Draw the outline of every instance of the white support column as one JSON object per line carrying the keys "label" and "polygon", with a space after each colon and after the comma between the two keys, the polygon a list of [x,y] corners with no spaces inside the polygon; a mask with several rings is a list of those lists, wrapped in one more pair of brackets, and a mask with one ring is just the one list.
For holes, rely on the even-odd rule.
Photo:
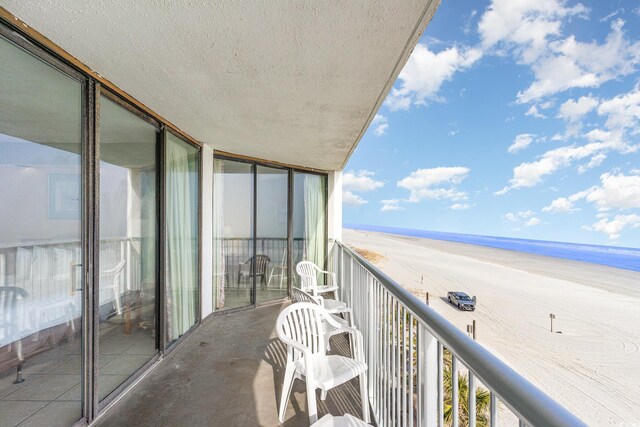
{"label": "white support column", "polygon": [[342,171],[331,171],[328,176],[328,235],[329,243],[336,241],[341,241],[342,237]]}
{"label": "white support column", "polygon": [[205,144],[202,150],[202,237],[202,259],[201,282],[201,314],[203,318],[213,312],[213,226],[213,149]]}

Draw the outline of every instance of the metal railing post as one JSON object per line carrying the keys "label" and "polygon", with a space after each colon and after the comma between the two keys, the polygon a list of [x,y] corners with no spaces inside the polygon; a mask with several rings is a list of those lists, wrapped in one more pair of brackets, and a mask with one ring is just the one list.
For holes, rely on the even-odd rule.
{"label": "metal railing post", "polygon": [[420,410],[418,415],[420,420],[420,425],[428,427],[437,427],[438,421],[438,342],[434,336],[428,331],[424,325],[419,324],[418,331],[418,370],[419,404]]}

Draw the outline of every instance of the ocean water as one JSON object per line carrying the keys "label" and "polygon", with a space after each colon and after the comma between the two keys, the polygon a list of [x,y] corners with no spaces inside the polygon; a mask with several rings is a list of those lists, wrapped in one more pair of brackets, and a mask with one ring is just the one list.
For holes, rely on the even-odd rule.
{"label": "ocean water", "polygon": [[400,235],[425,238],[477,245],[523,252],[573,260],[598,264],[640,272],[640,249],[619,247],[569,243],[477,235],[463,234],[381,226],[356,224],[344,224],[345,228],[369,231],[374,231]]}

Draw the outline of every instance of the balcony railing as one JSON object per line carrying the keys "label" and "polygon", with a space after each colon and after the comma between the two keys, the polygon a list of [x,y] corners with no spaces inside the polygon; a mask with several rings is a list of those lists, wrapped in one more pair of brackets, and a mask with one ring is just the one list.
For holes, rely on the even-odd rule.
{"label": "balcony railing", "polygon": [[[532,384],[417,298],[341,243],[337,242],[332,249],[330,263],[342,285],[342,299],[352,306],[356,326],[362,331],[368,366],[369,401],[378,426],[444,426],[446,410],[450,425],[456,427],[461,424],[474,427],[478,416],[483,417],[492,426],[498,426],[498,402],[502,402],[517,418],[520,426],[583,426],[583,422]],[[490,393],[489,414],[477,414],[476,393],[480,385]],[[469,405],[458,405],[461,399],[459,377],[462,373],[466,374]],[[450,382],[445,380],[445,365],[450,377]],[[459,413],[459,407],[464,408],[464,413]]]}

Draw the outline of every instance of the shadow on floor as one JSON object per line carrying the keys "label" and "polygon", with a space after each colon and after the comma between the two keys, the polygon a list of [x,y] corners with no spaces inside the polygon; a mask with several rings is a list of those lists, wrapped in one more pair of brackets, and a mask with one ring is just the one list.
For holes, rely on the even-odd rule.
{"label": "shadow on floor", "polygon": [[[187,339],[116,404],[96,425],[101,426],[159,426],[207,425],[212,426],[278,426],[278,406],[284,373],[285,347],[276,337],[274,327],[277,316],[287,302],[257,308],[211,318],[191,334]],[[317,394],[319,418],[329,412],[336,416],[348,413],[361,417],[358,381],[355,379],[330,391],[324,403]],[[287,408],[284,426],[308,426],[305,385],[302,381],[296,381]],[[349,354],[349,345],[345,338],[339,336],[332,339],[332,353]]]}

